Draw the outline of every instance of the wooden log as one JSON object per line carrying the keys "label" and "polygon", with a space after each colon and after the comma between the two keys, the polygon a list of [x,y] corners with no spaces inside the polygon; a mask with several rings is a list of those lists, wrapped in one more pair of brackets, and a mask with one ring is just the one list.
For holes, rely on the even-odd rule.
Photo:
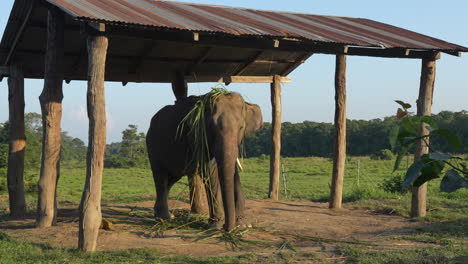
{"label": "wooden log", "polygon": [[208,215],[209,212],[208,207],[208,199],[207,199],[205,186],[203,182],[203,180],[199,174],[195,174],[189,178],[190,199],[191,205],[191,213],[203,215]]}
{"label": "wooden log", "polygon": [[329,205],[330,208],[341,208],[342,204],[342,196],[344,175],[346,156],[346,55],[337,55],[336,58],[335,87],[335,139],[334,152],[333,171],[331,189],[331,193]]}
{"label": "wooden log", "polygon": [[106,58],[108,43],[108,38],[100,34],[90,34],[87,39],[88,55],[88,88],[87,97],[89,125],[89,138],[87,160],[86,181],[80,205],[79,240],[78,248],[87,252],[95,251],[97,243],[98,233],[102,218],[101,209],[101,198],[102,176],[106,143],[106,125],[105,92],[104,85]]}
{"label": "wooden log", "polygon": [[48,28],[47,45],[45,59],[44,88],[39,98],[42,112],[43,135],[42,144],[42,155],[40,177],[38,184],[38,201],[36,223],[36,227],[49,227],[56,224],[57,212],[57,204],[56,197],[57,185],[60,175],[61,137],[61,119],[62,115],[63,83],[64,33],[64,13],[54,8],[49,10],[48,15]]}
{"label": "wooden log", "polygon": [[188,87],[187,82],[184,76],[184,73],[182,72],[177,72],[174,76],[174,78],[172,82],[172,89],[174,94],[176,98],[176,100],[179,100],[187,97],[188,95]]}
{"label": "wooden log", "polygon": [[[207,77],[201,76],[196,79],[190,78],[188,76],[187,80],[191,82],[212,82],[233,83],[273,83],[275,77],[273,76],[230,76],[222,78],[212,77]],[[288,77],[280,77],[280,83],[288,83],[292,82],[292,79]]]}
{"label": "wooden log", "polygon": [[[436,71],[436,60],[432,59],[423,59],[422,62],[421,78],[420,83],[419,97],[417,101],[417,116],[429,116],[432,114],[431,109],[432,105]],[[426,215],[427,183],[417,187],[412,187],[411,217],[423,217]],[[429,147],[422,141],[417,142],[415,148],[414,160],[417,161],[421,158],[421,156],[429,152]],[[420,131],[420,136],[429,134],[429,132],[426,128],[426,124],[422,124]],[[429,139],[426,140],[429,144]]]}
{"label": "wooden log", "polygon": [[[189,176],[189,184],[190,196],[191,212],[197,214],[208,215],[208,202],[206,194],[206,190],[201,177],[199,174],[194,174],[196,175]],[[176,73],[172,82],[172,87],[176,100],[180,100],[188,96],[188,85],[183,72],[176,72]]]}
{"label": "wooden log", "polygon": [[272,84],[271,85],[271,92],[272,114],[272,137],[271,144],[270,167],[270,179],[269,194],[269,198],[273,200],[278,200],[279,190],[280,165],[281,153],[281,120],[282,116],[281,95],[281,76],[276,75]]}
{"label": "wooden log", "polygon": [[10,75],[8,79],[9,96],[8,94],[9,104],[10,140],[8,162],[7,177],[7,181],[9,196],[10,214],[14,217],[23,217],[26,213],[26,205],[24,189],[24,162],[26,142],[25,132],[24,111],[25,104],[24,95],[24,76],[21,67],[17,64],[13,64],[10,68]]}

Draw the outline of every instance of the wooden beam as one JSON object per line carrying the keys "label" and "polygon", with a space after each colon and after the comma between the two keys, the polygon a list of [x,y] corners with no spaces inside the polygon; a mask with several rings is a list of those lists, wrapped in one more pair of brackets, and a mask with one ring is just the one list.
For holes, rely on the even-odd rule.
{"label": "wooden beam", "polygon": [[7,76],[9,76],[10,72],[10,67],[6,66],[0,66],[0,75]]}
{"label": "wooden beam", "polygon": [[344,174],[346,157],[346,55],[337,55],[336,58],[335,87],[335,118],[334,122],[335,130],[335,138],[334,153],[333,170],[329,208],[342,208],[342,198]]}
{"label": "wooden beam", "polygon": [[202,53],[198,59],[186,69],[185,74],[186,75],[190,75],[195,71],[196,67],[203,63],[206,60],[213,50],[213,48],[211,47],[207,47]]}
{"label": "wooden beam", "polygon": [[8,162],[7,177],[7,182],[9,197],[10,215],[16,217],[23,217],[26,213],[26,205],[24,187],[24,165],[26,141],[25,133],[24,110],[25,106],[24,93],[24,76],[21,66],[14,61],[10,69],[10,75],[8,79],[9,123],[10,121],[10,136]]}
{"label": "wooden beam", "polygon": [[[417,116],[428,116],[432,115],[431,107],[432,108],[436,69],[436,61],[429,59],[423,59],[422,64],[420,85],[419,96],[417,102]],[[411,217],[424,217],[426,214],[427,184],[427,183],[420,186],[412,188]],[[414,160],[418,162],[422,155],[429,153],[429,148],[424,141],[420,140],[415,144]],[[423,136],[429,134],[429,132],[426,127],[426,124],[422,124],[420,130],[420,135]]]}
{"label": "wooden beam", "polygon": [[[272,83],[276,80],[274,76],[231,76],[219,78],[220,77],[197,77],[197,79],[195,79],[189,76],[187,76],[187,81],[190,82],[209,82],[232,83]],[[280,77],[280,79],[279,79],[281,83],[288,83],[292,82],[292,79],[288,77]]]}
{"label": "wooden beam", "polygon": [[[84,64],[86,60],[87,53],[87,49],[86,44],[83,44],[80,49],[79,53],[77,53],[76,58],[73,64],[72,69],[72,73],[79,71],[80,68],[83,67]],[[67,84],[68,84],[70,80],[67,80]],[[66,55],[65,52],[64,55]]]}
{"label": "wooden beam", "polygon": [[[396,58],[419,59],[433,57],[437,51],[427,50],[411,50],[410,54],[406,55],[406,49],[398,48],[386,48],[388,49],[373,47],[348,47],[347,54],[345,45],[320,44],[305,40],[299,40],[281,39],[281,45],[275,48],[271,43],[274,39],[265,38],[261,39],[257,39],[250,37],[244,37],[224,35],[213,35],[200,33],[200,40],[196,43],[199,45],[206,45],[212,47],[223,47],[244,48],[262,50],[276,50],[300,52],[304,52],[335,55],[344,54],[354,56],[383,57],[384,58]],[[127,37],[149,39],[194,43],[193,36],[190,32],[171,32],[173,31],[160,32],[157,34],[149,34],[145,31],[134,29],[131,30],[118,27],[110,28],[110,34],[121,37]]]}
{"label": "wooden beam", "polygon": [[42,149],[40,177],[38,184],[38,201],[36,221],[36,226],[41,228],[56,225],[57,219],[57,186],[60,174],[61,131],[62,104],[63,96],[63,78],[64,74],[63,70],[64,58],[64,30],[65,18],[63,12],[55,8],[51,8],[48,12],[48,18],[47,43],[45,59],[44,87],[39,99],[41,105],[43,126]]}
{"label": "wooden beam", "polygon": [[293,63],[284,70],[281,74],[281,76],[286,76],[290,74],[292,72],[302,64],[309,58],[314,54],[312,53],[306,53],[300,57]]}
{"label": "wooden beam", "polygon": [[174,76],[174,78],[172,82],[172,89],[177,101],[187,97],[188,95],[188,87],[187,82],[184,76],[183,72],[176,72]]}
{"label": "wooden beam", "polygon": [[14,54],[19,41],[22,37],[25,29],[30,19],[32,12],[37,1],[29,1],[29,5],[28,10],[24,19],[19,29],[16,33],[16,35],[12,44],[10,47],[9,51],[4,64],[9,65],[12,58]]}
{"label": "wooden beam", "polygon": [[281,153],[281,121],[282,115],[281,92],[281,76],[276,75],[272,84],[271,85],[271,93],[272,115],[272,137],[271,142],[270,165],[270,177],[269,194],[269,198],[273,200],[278,200],[279,192],[279,184]]}
{"label": "wooden beam", "polygon": [[[140,69],[143,64],[144,60],[155,50],[157,46],[156,42],[152,41],[150,44],[145,46],[142,52],[139,56],[134,59],[134,63],[132,65],[129,69],[129,73],[137,73]],[[109,53],[108,56],[109,57],[110,57]]]}
{"label": "wooden beam", "polygon": [[[149,61],[160,62],[186,63],[194,63],[193,59],[189,59],[170,57],[164,57],[146,56],[144,59]],[[230,64],[241,63],[246,63],[246,60],[232,59],[208,59],[204,58],[199,58],[195,63],[200,60],[200,63],[226,63]],[[259,64],[270,64],[277,63],[290,64],[295,62],[295,60],[281,59],[276,60],[255,60],[254,63]],[[120,55],[112,53],[109,53],[107,57],[111,60],[111,58],[122,59],[133,61],[137,60],[141,58],[141,56],[136,56]],[[27,50],[23,49],[17,51],[18,53],[26,56],[29,55],[44,55],[44,52],[39,50]],[[65,55],[67,57],[82,57],[80,52],[66,52]]]}
{"label": "wooden beam", "polygon": [[90,34],[87,39],[88,51],[88,86],[87,99],[89,123],[89,137],[87,157],[86,181],[80,205],[79,237],[78,248],[87,252],[96,251],[97,239],[102,218],[101,209],[101,200],[102,178],[106,140],[106,119],[104,81],[105,79],[105,73],[106,57],[108,45],[108,38],[101,34],[94,35]]}
{"label": "wooden beam", "polygon": [[264,52],[265,51],[257,51],[253,57],[248,61],[238,70],[232,75],[238,76],[243,74],[248,67],[256,63],[256,62]]}
{"label": "wooden beam", "polygon": [[462,53],[458,51],[442,51],[445,53],[453,56],[460,57],[462,56]]}
{"label": "wooden beam", "polygon": [[105,32],[106,26],[104,23],[92,22],[88,22],[87,25],[91,28],[97,32]]}

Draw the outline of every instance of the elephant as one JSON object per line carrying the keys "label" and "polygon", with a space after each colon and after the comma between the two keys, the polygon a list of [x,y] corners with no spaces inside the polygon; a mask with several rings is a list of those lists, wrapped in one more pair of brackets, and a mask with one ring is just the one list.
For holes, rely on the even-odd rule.
{"label": "elephant", "polygon": [[[245,218],[244,212],[245,208],[245,200],[240,181],[238,164],[239,150],[244,137],[252,134],[262,128],[263,122],[261,110],[258,105],[245,102],[241,94],[230,92],[219,96],[214,100],[211,110],[205,116],[205,124],[208,142],[209,153],[212,166],[212,171],[207,188],[207,194],[211,221],[217,227],[221,227],[224,217],[224,230],[230,231],[243,222]],[[165,106],[153,116],[146,138],[147,149],[156,189],[156,200],[154,208],[155,218],[169,219],[168,197],[171,187],[184,176],[192,177],[197,171],[197,165],[190,161],[193,153],[193,139],[189,135],[189,129],[179,130],[181,122],[192,109],[201,97],[192,96],[176,101],[174,105]]]}

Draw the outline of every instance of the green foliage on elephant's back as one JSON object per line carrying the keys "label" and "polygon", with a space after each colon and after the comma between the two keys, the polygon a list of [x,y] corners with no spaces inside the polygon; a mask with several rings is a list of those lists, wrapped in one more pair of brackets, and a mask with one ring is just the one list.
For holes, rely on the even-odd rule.
{"label": "green foliage on elephant's back", "polygon": [[193,154],[190,160],[191,163],[197,165],[200,174],[202,178],[207,179],[210,173],[209,165],[210,159],[210,155],[208,139],[207,126],[206,122],[208,117],[212,113],[215,101],[221,96],[232,94],[228,90],[223,87],[218,88],[214,88],[207,94],[200,96],[198,100],[190,111],[183,119],[178,126],[177,131],[177,136],[179,137],[187,133],[193,143]]}

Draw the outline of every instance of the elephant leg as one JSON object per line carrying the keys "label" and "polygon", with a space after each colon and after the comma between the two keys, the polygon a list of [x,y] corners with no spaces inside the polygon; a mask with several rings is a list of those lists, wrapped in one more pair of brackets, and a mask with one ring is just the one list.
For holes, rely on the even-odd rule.
{"label": "elephant leg", "polygon": [[169,183],[169,173],[166,171],[157,171],[154,176],[155,183],[156,189],[156,202],[154,208],[154,214],[155,218],[170,219],[171,217],[169,212],[168,203],[169,187],[173,185]]}
{"label": "elephant leg", "polygon": [[208,200],[211,226],[214,228],[222,228],[224,220],[224,216],[223,205],[222,200],[221,189],[218,176],[218,169],[216,163],[214,163],[211,169],[211,173],[210,178],[206,183],[206,191]]}

